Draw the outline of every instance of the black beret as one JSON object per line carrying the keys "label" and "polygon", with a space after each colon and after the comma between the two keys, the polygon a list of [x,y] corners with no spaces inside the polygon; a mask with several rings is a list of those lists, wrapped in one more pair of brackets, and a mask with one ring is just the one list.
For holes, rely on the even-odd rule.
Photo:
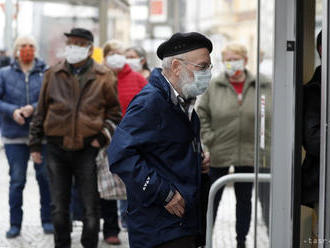
{"label": "black beret", "polygon": [[201,48],[207,48],[209,52],[210,53],[211,53],[213,48],[212,43],[208,38],[201,34],[196,32],[191,32],[189,33],[177,33],[173,34],[171,38],[160,45],[157,50],[157,56],[162,60],[163,58],[172,56],[184,53]]}
{"label": "black beret", "polygon": [[87,39],[89,41],[93,42],[93,35],[89,30],[81,28],[72,28],[70,32],[71,33],[64,33],[65,36],[70,37],[78,37]]}

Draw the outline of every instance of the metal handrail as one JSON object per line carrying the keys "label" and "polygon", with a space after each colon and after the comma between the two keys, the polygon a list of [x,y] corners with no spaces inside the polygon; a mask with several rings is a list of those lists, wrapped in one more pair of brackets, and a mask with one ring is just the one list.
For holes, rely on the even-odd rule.
{"label": "metal handrail", "polygon": [[[206,241],[206,248],[212,248],[212,236],[214,223],[213,222],[213,214],[214,208],[213,210],[214,199],[216,194],[220,188],[231,182],[254,182],[255,178],[255,174],[253,173],[234,173],[236,174],[232,174],[221,177],[213,183],[210,189],[208,200],[207,219]],[[270,182],[272,176],[268,173],[261,173],[259,174],[258,175],[258,181],[261,182]]]}

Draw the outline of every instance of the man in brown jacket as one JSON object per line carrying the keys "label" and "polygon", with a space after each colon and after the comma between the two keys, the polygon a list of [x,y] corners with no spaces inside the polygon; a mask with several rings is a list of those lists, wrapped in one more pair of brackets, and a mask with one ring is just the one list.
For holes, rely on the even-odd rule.
{"label": "man in brown jacket", "polygon": [[47,163],[50,182],[50,187],[52,202],[52,216],[55,229],[55,247],[70,247],[71,243],[70,233],[71,229],[71,224],[69,208],[72,182],[73,177],[80,194],[84,208],[83,228],[81,242],[84,248],[96,248],[98,243],[99,222],[98,203],[97,180],[95,159],[100,147],[110,144],[111,134],[121,118],[120,107],[117,97],[116,78],[112,72],[101,65],[96,64],[91,57],[93,50],[93,36],[90,31],[80,28],[73,28],[70,33],[64,33],[67,38],[65,54],[66,60],[52,67],[46,72],[36,111],[30,126],[30,145],[32,159],[38,163],[42,160],[40,153],[42,139],[46,136],[47,144]]}

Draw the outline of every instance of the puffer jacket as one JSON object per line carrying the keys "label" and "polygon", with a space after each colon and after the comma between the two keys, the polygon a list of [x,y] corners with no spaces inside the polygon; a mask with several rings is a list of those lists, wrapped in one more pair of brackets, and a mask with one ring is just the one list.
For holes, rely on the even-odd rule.
{"label": "puffer jacket", "polygon": [[[67,63],[63,61],[46,71],[44,80],[36,113],[31,123],[30,132],[30,144],[31,150],[40,151],[42,137],[46,135],[48,141],[60,144],[64,149],[71,150],[78,150],[83,149],[86,144],[95,138],[100,140],[106,139],[105,145],[110,142],[110,135],[114,130],[114,125],[118,124],[121,117],[120,106],[117,97],[117,81],[113,72],[105,67],[94,62],[79,82],[78,78],[72,74]],[[79,85],[84,85],[81,89]]]}
{"label": "puffer jacket", "polygon": [[[223,73],[212,80],[208,89],[201,97],[197,109],[201,122],[201,127],[202,141],[206,148],[210,153],[211,167],[227,167],[232,165],[237,166],[254,166],[255,114],[255,78],[250,72],[246,71],[246,80],[244,84],[241,103],[239,103],[237,94],[234,88],[229,81],[228,77]],[[269,167],[269,154],[271,98],[271,84],[269,79],[261,75],[260,78],[260,93],[265,96],[265,130],[266,148],[265,153],[268,161],[266,163]]]}
{"label": "puffer jacket", "polygon": [[47,67],[43,61],[39,59],[35,59],[33,68],[29,74],[25,75],[21,69],[17,60],[13,60],[9,66],[5,67],[0,70],[0,112],[3,118],[2,123],[2,136],[9,138],[17,138],[28,137],[29,129],[29,125],[31,118],[26,119],[25,125],[20,125],[14,121],[13,116],[14,111],[19,108],[29,104],[36,108],[44,73]]}

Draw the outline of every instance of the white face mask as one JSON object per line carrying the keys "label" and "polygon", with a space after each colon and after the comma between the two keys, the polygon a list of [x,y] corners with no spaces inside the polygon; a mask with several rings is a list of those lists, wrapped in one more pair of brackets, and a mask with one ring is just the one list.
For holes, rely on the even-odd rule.
{"label": "white face mask", "polygon": [[126,62],[126,60],[125,56],[117,54],[113,54],[106,57],[106,62],[109,67],[113,69],[122,69],[124,66]]}
{"label": "white face mask", "polygon": [[90,48],[90,46],[86,47],[82,47],[74,45],[67,45],[65,48],[65,57],[68,63],[71,64],[75,64],[80,62],[84,60],[88,57],[88,53]]}
{"label": "white face mask", "polygon": [[235,76],[239,74],[243,71],[244,71],[244,60],[242,59],[243,60],[232,61],[228,61],[224,62],[225,70],[225,71],[229,77]]}
{"label": "white face mask", "polygon": [[126,63],[131,67],[131,69],[137,72],[141,71],[142,69],[141,59],[139,58],[133,58],[129,59],[126,59]]}
{"label": "white face mask", "polygon": [[183,93],[185,99],[194,98],[204,93],[207,89],[212,76],[211,69],[207,69],[209,70],[201,71],[193,71],[194,75],[194,79],[192,83],[191,81],[192,81],[189,76],[189,74],[187,70],[183,71],[180,77],[182,88],[182,95]]}

